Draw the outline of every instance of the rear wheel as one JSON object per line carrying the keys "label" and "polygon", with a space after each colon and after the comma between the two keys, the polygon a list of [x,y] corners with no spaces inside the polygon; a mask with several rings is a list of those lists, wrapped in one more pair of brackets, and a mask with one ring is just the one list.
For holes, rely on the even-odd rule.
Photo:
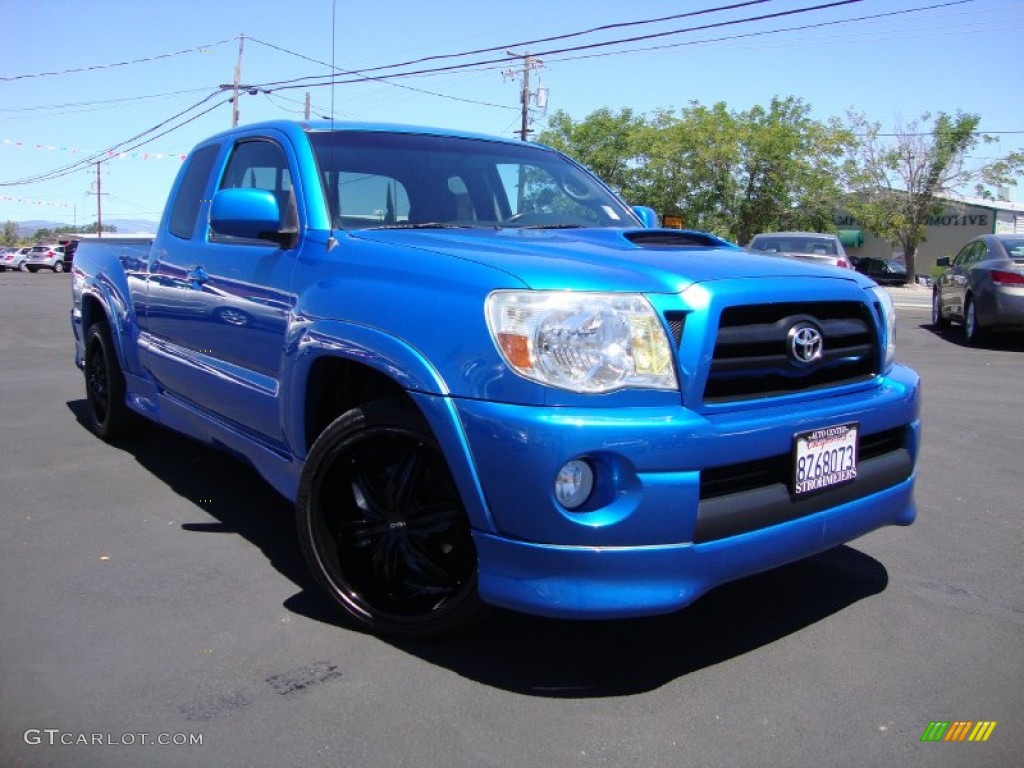
{"label": "rear wheel", "polygon": [[974,299],[970,297],[966,298],[964,308],[964,337],[967,344],[974,345],[980,343],[985,336],[984,329],[979,325]]}
{"label": "rear wheel", "polygon": [[38,267],[30,266],[29,265],[26,269],[30,272],[34,274],[38,271]]}
{"label": "rear wheel", "polygon": [[466,513],[446,462],[426,422],[414,408],[394,400],[378,400],[347,412],[331,423],[314,444],[303,471],[297,502],[298,532],[304,555],[317,581],[340,608],[362,628],[376,633],[413,638],[427,638],[453,634],[476,623],[486,611],[477,594],[477,560]]}
{"label": "rear wheel", "polygon": [[139,426],[138,418],[125,405],[125,383],[108,326],[103,322],[96,322],[89,327],[86,336],[84,371],[90,425],[95,433],[102,438],[109,439],[129,434]]}
{"label": "rear wheel", "polygon": [[53,273],[64,273],[64,265],[63,261],[57,261],[53,267]]}

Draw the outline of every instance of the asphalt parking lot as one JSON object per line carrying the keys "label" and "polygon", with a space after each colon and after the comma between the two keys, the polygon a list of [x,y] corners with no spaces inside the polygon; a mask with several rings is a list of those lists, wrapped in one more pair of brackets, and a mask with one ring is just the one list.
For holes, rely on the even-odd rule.
{"label": "asphalt parking lot", "polygon": [[[927,291],[895,292],[901,322],[899,356],[924,378],[924,439],[917,486],[918,521],[909,528],[887,528],[813,559],[720,588],[680,614],[637,621],[572,623],[500,613],[465,638],[443,643],[393,643],[344,629],[304,571],[287,504],[244,465],[160,429],[113,446],[96,439],[84,425],[82,376],[72,363],[69,275],[3,273],[0,281],[0,766],[360,766],[565,768],[591,766],[1020,766],[1024,747],[1024,420],[1021,407],[1024,339],[1006,336],[981,349],[962,345],[957,326],[939,335],[928,327]],[[986,742],[922,742],[932,721],[997,722]]]}

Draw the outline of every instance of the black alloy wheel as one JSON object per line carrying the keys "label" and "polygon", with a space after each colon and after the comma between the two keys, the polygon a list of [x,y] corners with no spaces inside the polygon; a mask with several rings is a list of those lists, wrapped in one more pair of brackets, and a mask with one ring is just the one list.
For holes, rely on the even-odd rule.
{"label": "black alloy wheel", "polygon": [[86,335],[84,369],[85,385],[89,419],[93,431],[102,438],[109,439],[130,434],[138,424],[136,416],[125,405],[125,383],[108,326],[102,321],[91,324]]}
{"label": "black alloy wheel", "polygon": [[314,444],[304,468],[297,501],[298,532],[304,555],[320,586],[360,628],[376,633],[418,639],[452,635],[477,623],[486,611],[477,594],[477,562],[467,514],[441,450],[421,414],[413,406],[391,399],[375,401],[346,412],[327,427]]}

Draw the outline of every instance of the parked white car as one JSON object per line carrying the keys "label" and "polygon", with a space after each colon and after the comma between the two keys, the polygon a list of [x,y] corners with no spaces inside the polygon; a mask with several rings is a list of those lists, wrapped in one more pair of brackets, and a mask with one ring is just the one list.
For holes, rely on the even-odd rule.
{"label": "parked white car", "polygon": [[65,271],[65,265],[64,246],[57,244],[37,244],[31,248],[24,265],[27,270],[34,273],[43,268],[50,269],[57,274]]}
{"label": "parked white car", "polygon": [[25,264],[28,254],[31,249],[27,247],[22,248],[12,247],[3,250],[0,254],[0,271],[14,270],[23,271],[27,271]]}
{"label": "parked white car", "polygon": [[757,234],[746,247],[751,250],[776,254],[801,260],[849,269],[853,269],[853,265],[837,235],[823,233],[801,232],[778,232]]}

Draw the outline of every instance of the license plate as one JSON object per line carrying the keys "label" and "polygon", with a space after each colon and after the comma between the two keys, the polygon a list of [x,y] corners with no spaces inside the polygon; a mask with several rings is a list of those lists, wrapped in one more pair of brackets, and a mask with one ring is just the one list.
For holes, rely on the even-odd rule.
{"label": "license plate", "polygon": [[857,479],[858,423],[851,423],[818,429],[797,434],[794,438],[794,454],[793,494],[798,496],[830,488]]}

